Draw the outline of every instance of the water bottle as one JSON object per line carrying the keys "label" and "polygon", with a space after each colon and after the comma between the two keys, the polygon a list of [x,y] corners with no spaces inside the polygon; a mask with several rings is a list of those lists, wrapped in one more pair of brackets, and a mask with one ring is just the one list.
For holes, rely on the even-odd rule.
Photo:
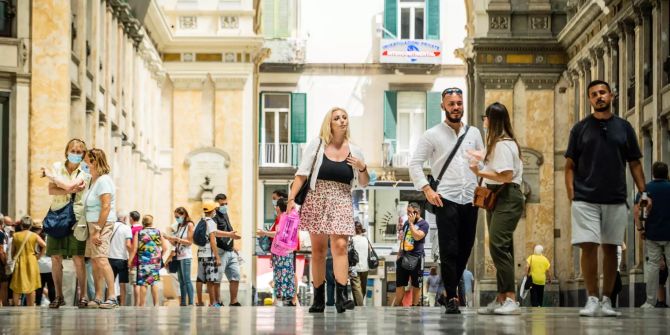
{"label": "water bottle", "polygon": [[641,198],[639,204],[640,211],[639,216],[639,220],[642,225],[643,228],[648,216],[647,205],[648,207],[648,197],[646,192],[642,192]]}

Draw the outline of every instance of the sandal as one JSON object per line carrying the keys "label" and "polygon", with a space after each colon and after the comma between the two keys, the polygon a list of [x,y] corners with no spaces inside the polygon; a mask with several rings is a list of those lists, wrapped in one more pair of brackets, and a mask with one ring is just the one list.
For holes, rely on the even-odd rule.
{"label": "sandal", "polygon": [[64,299],[61,295],[61,297],[57,297],[52,301],[50,303],[48,307],[53,309],[57,309],[60,307],[65,305]]}
{"label": "sandal", "polygon": [[88,299],[84,297],[82,297],[79,301],[77,307],[82,309],[87,308],[89,303]]}

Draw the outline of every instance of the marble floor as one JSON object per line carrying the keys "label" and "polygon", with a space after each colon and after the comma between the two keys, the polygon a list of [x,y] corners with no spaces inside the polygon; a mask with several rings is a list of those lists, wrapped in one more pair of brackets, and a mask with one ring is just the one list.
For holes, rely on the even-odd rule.
{"label": "marble floor", "polygon": [[387,335],[424,333],[521,334],[667,334],[670,330],[670,309],[621,309],[623,315],[618,318],[579,318],[577,308],[557,308],[525,309],[522,316],[478,316],[474,310],[467,310],[461,315],[444,315],[439,308],[408,308],[372,307],[360,308],[338,315],[330,306],[324,314],[307,314],[307,308],[273,307],[206,308],[200,307],[181,308],[177,307],[141,308],[125,307],[114,310],[81,310],[71,307],[52,310],[45,308],[6,308],[0,308],[0,334],[197,334],[383,334]]}

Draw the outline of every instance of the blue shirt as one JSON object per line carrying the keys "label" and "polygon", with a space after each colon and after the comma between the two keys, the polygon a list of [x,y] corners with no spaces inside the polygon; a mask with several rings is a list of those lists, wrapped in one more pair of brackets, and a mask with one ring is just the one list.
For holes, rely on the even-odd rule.
{"label": "blue shirt", "polygon": [[473,274],[468,270],[466,269],[463,274],[464,287],[465,293],[471,293],[472,291],[472,283],[474,280]]}
{"label": "blue shirt", "polygon": [[113,222],[117,221],[115,203],[115,185],[110,175],[106,174],[97,178],[97,179],[91,186],[84,198],[85,212],[87,222],[98,222],[99,217],[101,210],[101,205],[100,196],[104,194],[110,194],[111,198],[110,211],[106,220],[106,222]]}
{"label": "blue shirt", "polygon": [[651,210],[648,214],[647,220],[645,226],[645,231],[646,239],[654,241],[670,241],[670,205],[670,181],[662,179],[651,180],[646,186],[646,189],[652,201],[652,206]]}

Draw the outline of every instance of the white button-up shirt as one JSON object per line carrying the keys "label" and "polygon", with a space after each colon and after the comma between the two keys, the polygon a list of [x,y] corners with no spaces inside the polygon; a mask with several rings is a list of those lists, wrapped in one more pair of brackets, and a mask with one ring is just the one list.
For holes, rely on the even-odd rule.
{"label": "white button-up shirt", "polygon": [[[450,154],[458,140],[465,132],[466,126],[462,125],[458,134],[444,122],[424,131],[423,135],[419,140],[409,163],[409,170],[410,176],[417,190],[420,190],[429,183],[423,171],[424,162],[429,159],[431,163],[431,171],[434,178],[438,178],[440,172]],[[443,198],[458,204],[465,204],[472,203],[474,195],[474,190],[477,184],[477,178],[469,167],[469,162],[466,154],[467,150],[483,150],[484,147],[480,131],[475,127],[471,126],[467,134],[441,179],[437,191]]]}

